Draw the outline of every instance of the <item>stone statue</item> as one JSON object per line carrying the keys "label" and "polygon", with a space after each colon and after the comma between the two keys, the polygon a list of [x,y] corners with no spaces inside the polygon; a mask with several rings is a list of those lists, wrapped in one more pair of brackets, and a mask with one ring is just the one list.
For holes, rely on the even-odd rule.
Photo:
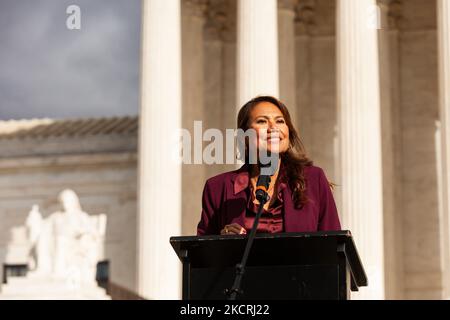
{"label": "stone statue", "polygon": [[28,238],[31,247],[29,256],[30,266],[34,275],[49,276],[60,278],[75,277],[78,284],[91,284],[95,283],[96,268],[97,262],[103,258],[103,250],[106,227],[106,214],[89,215],[82,210],[78,197],[73,190],[67,189],[60,193],[58,199],[62,206],[63,210],[54,213],[44,219],[39,211],[39,207],[35,205],[30,212],[26,222]]}
{"label": "stone statue", "polygon": [[29,268],[33,270],[37,268],[37,245],[40,235],[42,231],[43,219],[41,214],[39,210],[39,205],[33,205],[31,211],[30,211],[25,223],[27,231],[27,237],[29,241],[30,246],[29,263],[28,261]]}

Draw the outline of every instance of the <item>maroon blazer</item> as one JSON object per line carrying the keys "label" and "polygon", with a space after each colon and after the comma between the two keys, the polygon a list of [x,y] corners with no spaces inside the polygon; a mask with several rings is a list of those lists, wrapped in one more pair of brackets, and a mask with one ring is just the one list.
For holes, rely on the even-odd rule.
{"label": "maroon blazer", "polygon": [[[306,182],[306,195],[308,202],[300,209],[296,209],[292,200],[292,193],[288,185],[282,190],[283,198],[283,219],[285,232],[311,232],[320,231],[341,230],[339,219],[335,203],[329,183],[322,169],[314,166],[304,167],[304,174]],[[245,227],[244,222],[248,200],[246,190],[239,187],[242,182],[249,179],[248,169],[247,165],[243,165],[240,169],[220,174],[207,180],[203,192],[201,219],[198,225],[197,235],[208,235],[219,234],[225,225],[235,223]],[[235,183],[237,179],[241,183]]]}

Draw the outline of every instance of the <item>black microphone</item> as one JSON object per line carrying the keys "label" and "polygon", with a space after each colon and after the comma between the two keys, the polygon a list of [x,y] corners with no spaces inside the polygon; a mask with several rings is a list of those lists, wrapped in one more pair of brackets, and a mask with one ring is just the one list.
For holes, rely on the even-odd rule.
{"label": "black microphone", "polygon": [[271,180],[271,176],[269,175],[260,175],[258,178],[257,182],[255,195],[257,200],[261,203],[263,202],[267,202],[269,200],[268,189],[270,185]]}
{"label": "black microphone", "polygon": [[269,199],[268,191],[271,181],[271,177],[275,172],[278,167],[278,158],[274,157],[273,159],[266,164],[259,163],[260,173],[257,181],[255,195],[259,202],[267,202]]}

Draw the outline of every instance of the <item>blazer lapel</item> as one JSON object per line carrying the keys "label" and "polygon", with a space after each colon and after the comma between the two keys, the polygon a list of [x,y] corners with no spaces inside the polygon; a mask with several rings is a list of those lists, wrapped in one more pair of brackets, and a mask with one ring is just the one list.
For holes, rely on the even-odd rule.
{"label": "blazer lapel", "polygon": [[226,196],[225,205],[225,214],[224,216],[225,220],[225,224],[237,223],[242,226],[246,225],[245,224],[245,217],[247,205],[248,198],[246,189],[248,188],[248,183],[249,177],[248,172],[247,165],[244,164],[241,168],[236,171],[231,177],[231,183]]}

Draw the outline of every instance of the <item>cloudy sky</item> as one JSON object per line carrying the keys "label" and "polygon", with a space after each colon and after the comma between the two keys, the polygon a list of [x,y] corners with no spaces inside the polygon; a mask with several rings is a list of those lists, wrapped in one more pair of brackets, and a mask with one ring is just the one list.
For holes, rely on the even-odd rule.
{"label": "cloudy sky", "polygon": [[[0,120],[41,117],[62,118],[132,115],[138,114],[139,85],[140,0],[38,0],[0,0]],[[66,12],[67,6],[74,4],[81,8],[81,30],[69,30],[66,26],[66,20],[70,17]]]}

